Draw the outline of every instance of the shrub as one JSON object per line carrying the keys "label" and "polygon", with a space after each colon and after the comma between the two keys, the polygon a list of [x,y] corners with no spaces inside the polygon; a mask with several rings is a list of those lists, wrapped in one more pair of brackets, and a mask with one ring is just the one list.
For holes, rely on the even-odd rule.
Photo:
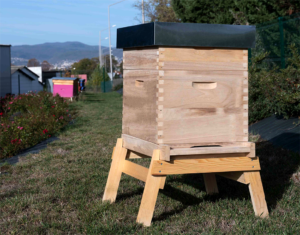
{"label": "shrub", "polygon": [[288,59],[288,67],[284,69],[279,69],[277,66],[270,70],[264,67],[262,61],[267,55],[267,53],[263,53],[254,58],[249,69],[249,122],[252,123],[274,114],[282,116],[287,119],[287,118],[300,115],[300,57],[297,49],[294,45],[290,46],[292,54],[291,58]]}
{"label": "shrub", "polygon": [[6,96],[0,100],[1,107],[0,108],[0,158],[9,157],[19,152],[21,150],[33,146],[41,141],[50,137],[66,125],[75,117],[76,113],[74,110],[69,110],[69,105],[67,101],[57,95],[58,96],[53,97],[52,93],[42,91],[36,94],[34,93],[22,94],[18,96]]}
{"label": "shrub", "polygon": [[121,84],[116,85],[113,89],[115,91],[117,91],[123,88],[123,83]]}

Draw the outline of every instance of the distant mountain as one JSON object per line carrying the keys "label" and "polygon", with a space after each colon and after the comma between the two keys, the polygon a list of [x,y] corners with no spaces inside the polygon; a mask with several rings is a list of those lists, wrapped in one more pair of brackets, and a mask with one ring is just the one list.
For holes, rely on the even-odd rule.
{"label": "distant mountain", "polygon": [[[54,65],[59,67],[59,65],[67,64],[71,64],[84,58],[91,58],[99,56],[99,46],[92,46],[79,42],[67,42],[61,43],[57,42],[55,43],[47,43],[34,45],[30,45],[12,46],[11,51],[12,63],[15,65],[26,65],[28,60],[32,58],[35,58],[41,62],[45,60]],[[121,62],[123,54],[121,49],[112,48],[113,54]],[[106,54],[109,52],[108,47],[103,47],[103,53]]]}

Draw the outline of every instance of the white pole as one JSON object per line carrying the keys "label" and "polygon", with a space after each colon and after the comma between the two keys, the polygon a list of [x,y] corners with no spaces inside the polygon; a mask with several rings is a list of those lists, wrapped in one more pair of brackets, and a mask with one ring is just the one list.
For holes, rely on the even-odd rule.
{"label": "white pole", "polygon": [[112,64],[111,48],[111,34],[110,19],[110,6],[108,6],[108,19],[109,35],[109,46],[110,62],[110,66],[111,78],[110,78],[112,82],[113,77]]}
{"label": "white pole", "polygon": [[110,62],[110,66],[111,78],[111,82],[113,78],[112,63],[111,48],[111,33],[110,18],[110,6],[111,6],[115,5],[124,1],[125,1],[127,0],[122,0],[120,1],[115,3],[108,6],[108,20],[109,36],[109,46]]}
{"label": "white pole", "polygon": [[102,65],[102,54],[101,39],[101,30],[99,33],[99,57],[100,69]]}
{"label": "white pole", "polygon": [[142,0],[142,21],[143,25],[145,22],[144,9],[144,0]]}

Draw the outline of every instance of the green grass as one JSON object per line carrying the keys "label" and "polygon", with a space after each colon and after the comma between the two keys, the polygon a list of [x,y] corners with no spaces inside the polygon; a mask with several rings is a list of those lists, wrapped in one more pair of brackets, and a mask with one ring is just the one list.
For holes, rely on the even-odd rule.
{"label": "green grass", "polygon": [[[110,204],[101,202],[111,161],[111,153],[117,139],[121,134],[122,98],[118,93],[97,94],[87,93],[80,101],[73,104],[79,111],[79,115],[74,124],[67,127],[58,136],[60,140],[50,144],[48,148],[39,153],[22,158],[20,163],[13,166],[6,164],[1,167],[1,172],[7,172],[0,175],[0,234],[158,234],[197,234],[201,233],[210,234],[299,234],[300,228],[300,178],[292,175],[299,171],[300,161],[299,155],[273,146],[267,142],[257,142],[257,154],[260,158],[262,169],[261,173],[270,215],[270,219],[261,219],[254,216],[251,200],[247,186],[221,177],[217,178],[220,193],[211,197],[206,194],[202,175],[182,175],[168,176],[164,190],[160,190],[151,227],[145,228],[136,223],[136,219],[143,191],[144,183],[125,175],[122,177],[116,203]],[[149,166],[149,160],[133,160],[145,166]]]}

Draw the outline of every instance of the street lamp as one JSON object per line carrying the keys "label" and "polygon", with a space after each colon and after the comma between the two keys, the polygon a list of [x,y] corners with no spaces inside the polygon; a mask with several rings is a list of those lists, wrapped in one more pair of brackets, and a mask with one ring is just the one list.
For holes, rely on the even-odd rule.
{"label": "street lamp", "polygon": [[[111,48],[111,38],[110,21],[110,7],[112,6],[120,3],[125,1],[127,0],[123,0],[119,1],[108,6],[108,18],[109,34],[109,44],[110,60],[110,65],[111,79],[112,81],[113,76],[112,65]],[[142,0],[142,20],[144,24],[144,0]]]}
{"label": "street lamp", "polygon": [[119,1],[115,3],[108,6],[108,18],[109,34],[109,44],[110,60],[110,66],[111,78],[111,82],[113,78],[112,64],[111,49],[111,37],[110,22],[110,7],[117,4],[122,2],[127,0],[122,0],[120,1]]}
{"label": "street lamp", "polygon": [[[99,56],[100,68],[102,65],[102,54],[101,39],[101,33],[106,30],[110,28],[106,28],[104,29],[99,31]],[[111,27],[116,27],[116,25],[112,25]],[[108,39],[108,37],[104,38],[107,39]]]}

